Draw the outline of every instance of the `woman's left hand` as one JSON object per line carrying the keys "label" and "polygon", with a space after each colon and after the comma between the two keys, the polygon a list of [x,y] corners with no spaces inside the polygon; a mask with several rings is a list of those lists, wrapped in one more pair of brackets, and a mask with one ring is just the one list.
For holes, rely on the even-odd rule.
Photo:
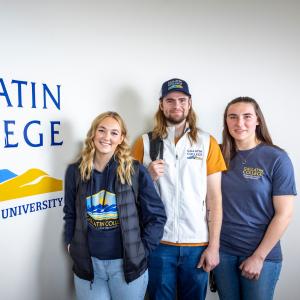
{"label": "woman's left hand", "polygon": [[253,279],[258,280],[260,274],[262,269],[264,260],[260,257],[256,255],[252,255],[242,262],[239,268],[241,271],[241,275],[249,279]]}

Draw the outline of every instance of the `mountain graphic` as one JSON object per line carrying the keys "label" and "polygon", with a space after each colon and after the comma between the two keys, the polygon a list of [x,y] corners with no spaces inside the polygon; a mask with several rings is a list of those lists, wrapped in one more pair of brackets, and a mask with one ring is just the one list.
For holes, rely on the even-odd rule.
{"label": "mountain graphic", "polygon": [[100,214],[101,213],[105,213],[109,212],[114,213],[117,211],[117,207],[116,204],[112,204],[114,205],[101,205],[95,206],[88,208],[87,209],[88,212],[95,213],[95,212]]}
{"label": "mountain graphic", "polygon": [[95,220],[113,220],[118,219],[117,207],[116,204],[111,204],[113,205],[103,205],[105,206],[99,205],[94,207],[88,208],[88,214]]}
{"label": "mountain graphic", "polygon": [[[53,192],[62,190],[62,180],[51,177],[45,172],[39,169],[29,169],[24,173],[15,177],[11,177],[10,179],[0,183],[0,201],[4,201],[19,198],[40,194]],[[4,174],[9,174],[10,170],[5,170],[9,172],[3,173]],[[3,170],[1,170],[1,175]]]}
{"label": "mountain graphic", "polygon": [[7,169],[3,169],[1,170],[0,171],[0,183],[15,177],[17,176],[16,174]]}

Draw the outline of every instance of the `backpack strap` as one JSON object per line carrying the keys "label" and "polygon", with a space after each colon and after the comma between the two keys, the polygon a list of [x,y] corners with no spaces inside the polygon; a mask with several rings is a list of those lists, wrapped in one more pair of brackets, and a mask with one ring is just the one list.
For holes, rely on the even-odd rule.
{"label": "backpack strap", "polygon": [[159,159],[163,159],[163,150],[164,146],[163,141],[160,137],[157,137],[153,139],[153,132],[151,131],[147,133],[149,134],[148,135],[150,147],[150,157],[152,161],[156,160],[159,155]]}

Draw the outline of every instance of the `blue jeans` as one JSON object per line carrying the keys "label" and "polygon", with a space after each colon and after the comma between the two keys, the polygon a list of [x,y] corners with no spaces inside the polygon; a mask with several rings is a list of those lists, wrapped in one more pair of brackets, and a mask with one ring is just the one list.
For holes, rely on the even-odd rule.
{"label": "blue jeans", "polygon": [[220,263],[213,271],[215,275],[218,293],[221,300],[241,300],[239,299],[248,300],[269,300],[273,299],[274,292],[277,281],[278,281],[281,268],[281,262],[265,261],[258,280],[251,280],[242,276],[239,266],[246,258],[245,256],[237,256],[231,255],[221,252],[220,255]]}
{"label": "blue jeans", "polygon": [[123,270],[123,259],[106,260],[102,260],[92,257],[94,272],[94,279],[93,284],[89,281],[81,279],[74,274],[74,278],[76,297],[79,300],[111,300],[109,299],[118,300],[120,299],[125,300],[143,300],[145,295],[148,281],[148,270],[138,278],[130,283],[126,283]]}
{"label": "blue jeans", "polygon": [[177,294],[179,299],[183,299],[204,300],[206,295],[207,290],[208,274],[202,269],[197,268],[197,265],[203,252],[207,248],[200,246],[193,247],[187,246],[173,246],[161,244],[150,254],[149,261],[149,277],[148,292],[151,300],[172,300],[176,298],[176,287],[177,289]]}

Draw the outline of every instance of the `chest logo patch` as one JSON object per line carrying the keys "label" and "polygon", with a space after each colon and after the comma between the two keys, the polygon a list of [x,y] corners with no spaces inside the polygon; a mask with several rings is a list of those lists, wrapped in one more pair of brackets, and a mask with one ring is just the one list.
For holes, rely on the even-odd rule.
{"label": "chest logo patch", "polygon": [[186,158],[189,159],[198,160],[202,160],[203,158],[203,150],[199,149],[187,149]]}
{"label": "chest logo patch", "polygon": [[243,177],[249,179],[257,179],[255,180],[262,178],[264,174],[264,170],[259,168],[248,167],[244,167],[243,170]]}

